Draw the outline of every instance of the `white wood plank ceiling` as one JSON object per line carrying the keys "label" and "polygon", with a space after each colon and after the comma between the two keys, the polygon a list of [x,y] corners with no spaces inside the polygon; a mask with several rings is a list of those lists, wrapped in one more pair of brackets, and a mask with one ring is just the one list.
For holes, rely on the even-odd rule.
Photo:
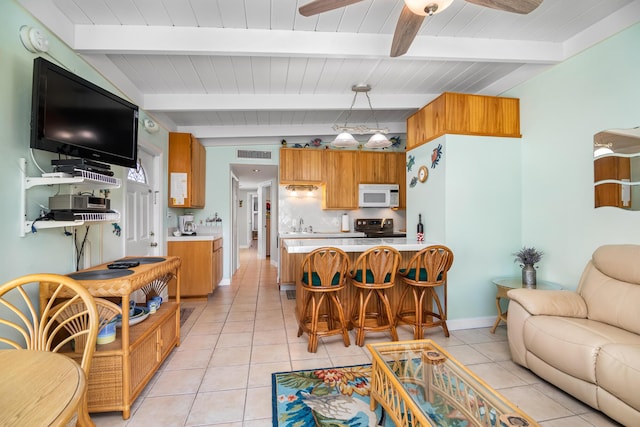
{"label": "white wood plank ceiling", "polygon": [[439,14],[427,18],[407,54],[397,58],[389,58],[392,36],[403,4],[402,0],[369,0],[312,17],[302,17],[297,9],[308,0],[19,0],[23,6],[169,130],[192,132],[207,145],[248,143],[258,140],[278,143],[282,137],[310,139],[333,134],[332,125],[343,124],[353,97],[352,85],[366,83],[372,86],[370,96],[376,117],[371,114],[365,97],[360,95],[348,123],[387,126],[395,133],[405,132],[405,118],[444,91],[497,95],[640,20],[640,0],[547,0],[530,15],[519,15],[484,8],[459,0]]}

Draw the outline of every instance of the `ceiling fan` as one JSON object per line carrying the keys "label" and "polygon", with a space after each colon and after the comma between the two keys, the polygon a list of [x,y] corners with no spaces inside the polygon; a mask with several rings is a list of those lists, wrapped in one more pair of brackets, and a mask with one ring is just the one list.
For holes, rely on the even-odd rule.
{"label": "ceiling fan", "polygon": [[[416,36],[426,16],[431,16],[442,11],[451,4],[453,0],[404,0],[404,5],[396,26],[390,56],[395,57],[405,54]],[[537,8],[544,0],[466,0],[467,2],[482,6],[504,11],[521,14],[528,14]],[[298,12],[306,17],[354,4],[364,0],[315,0],[300,7]]]}

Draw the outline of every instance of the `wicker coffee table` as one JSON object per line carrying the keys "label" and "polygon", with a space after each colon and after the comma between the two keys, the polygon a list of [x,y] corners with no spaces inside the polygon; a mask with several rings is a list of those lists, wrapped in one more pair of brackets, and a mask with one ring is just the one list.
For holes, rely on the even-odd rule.
{"label": "wicker coffee table", "polygon": [[374,410],[379,402],[397,426],[433,426],[448,425],[445,420],[453,418],[466,422],[468,426],[496,427],[527,426],[538,426],[537,423],[456,360],[431,340],[418,340],[384,343],[368,344],[367,347],[373,356],[371,380],[371,409]]}

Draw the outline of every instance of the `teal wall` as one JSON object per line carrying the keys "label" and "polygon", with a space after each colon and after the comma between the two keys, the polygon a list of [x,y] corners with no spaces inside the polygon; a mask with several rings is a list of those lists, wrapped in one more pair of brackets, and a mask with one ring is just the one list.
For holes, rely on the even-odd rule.
{"label": "teal wall", "polygon": [[593,137],[598,131],[614,128],[630,128],[640,126],[640,57],[637,53],[640,45],[640,23],[632,27],[504,94],[520,98],[522,142],[522,244],[533,245],[546,253],[539,265],[538,277],[558,282],[574,289],[586,262],[597,247],[604,244],[623,243],[640,244],[640,213],[608,207],[594,209],[593,180]]}
{"label": "teal wall", "polygon": [[[40,28],[50,37],[50,53],[41,55],[50,61],[56,63],[112,92],[122,96],[116,89],[81,58],[49,32],[12,0],[0,2],[0,130],[0,198],[3,202],[0,211],[0,222],[3,226],[0,250],[0,283],[24,274],[38,272],[68,273],[75,269],[73,240],[63,235],[63,229],[50,229],[20,237],[21,221],[18,204],[21,200],[19,158],[27,159],[27,176],[40,176],[30,157],[29,148],[32,76],[33,60],[37,55],[26,50],[20,41],[19,30],[23,24]],[[124,254],[123,238],[114,235],[108,225],[102,228],[96,225],[91,227],[90,236],[94,264],[100,253],[109,255],[110,259]],[[56,193],[57,188],[40,187],[28,190],[27,217],[32,220],[39,215],[40,208],[38,204],[47,205],[49,196]],[[153,135],[145,134],[140,137],[161,151],[166,152],[167,132],[163,130]],[[50,160],[54,155],[34,149],[34,158],[44,168],[50,168]],[[113,205],[118,208],[124,205],[122,190],[114,190],[111,196]],[[125,169],[115,166],[115,172],[122,180]],[[141,111],[141,119],[147,118],[145,112]],[[162,186],[166,193],[166,179]]]}
{"label": "teal wall", "polygon": [[[495,287],[490,280],[494,277],[517,274],[519,268],[513,264],[511,253],[519,249],[521,232],[520,223],[520,190],[521,186],[520,169],[521,139],[454,135],[446,135],[408,152],[408,156],[415,156],[415,164],[407,174],[407,233],[409,238],[415,237],[418,214],[422,214],[426,241],[435,241],[447,246],[454,252],[454,262],[448,276],[448,295],[450,327],[454,329],[491,325],[495,319]],[[411,181],[423,164],[429,168],[428,181],[410,186]],[[441,144],[442,156],[436,167],[432,167],[432,153]]]}

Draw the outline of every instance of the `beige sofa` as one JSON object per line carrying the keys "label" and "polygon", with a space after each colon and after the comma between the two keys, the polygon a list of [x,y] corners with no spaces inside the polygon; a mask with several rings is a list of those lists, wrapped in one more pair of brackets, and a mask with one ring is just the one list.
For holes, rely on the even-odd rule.
{"label": "beige sofa", "polygon": [[508,292],[510,300],[508,311],[508,338],[513,361],[529,369],[542,378],[626,426],[640,426],[640,245],[607,245],[597,249],[586,266],[576,291],[560,291],[525,289],[515,289]]}

